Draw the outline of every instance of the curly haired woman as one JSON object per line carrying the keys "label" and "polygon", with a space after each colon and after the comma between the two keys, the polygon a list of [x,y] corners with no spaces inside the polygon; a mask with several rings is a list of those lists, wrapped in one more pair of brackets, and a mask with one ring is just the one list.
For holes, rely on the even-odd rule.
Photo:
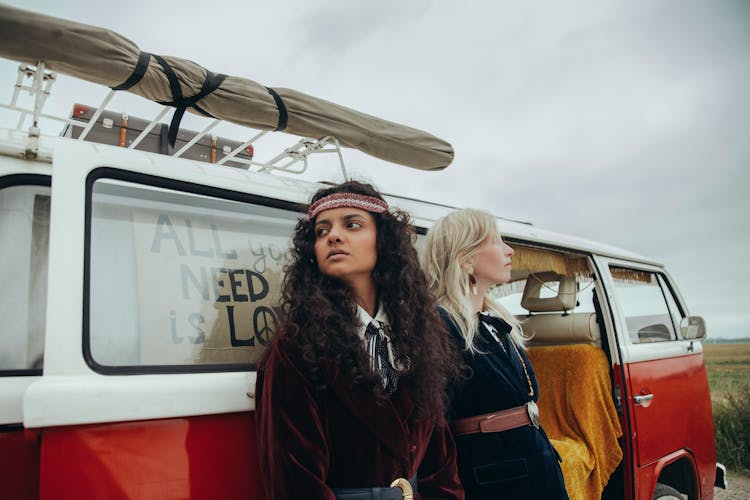
{"label": "curly haired woman", "polygon": [[285,323],[267,350],[258,372],[256,409],[261,467],[269,499],[326,499],[405,498],[411,488],[415,498],[463,499],[457,473],[454,443],[444,420],[446,383],[454,376],[455,356],[427,286],[412,244],[414,232],[406,212],[390,209],[380,194],[371,186],[353,181],[320,190],[313,196],[307,218],[299,221],[294,232],[291,264],[287,267],[283,287]]}

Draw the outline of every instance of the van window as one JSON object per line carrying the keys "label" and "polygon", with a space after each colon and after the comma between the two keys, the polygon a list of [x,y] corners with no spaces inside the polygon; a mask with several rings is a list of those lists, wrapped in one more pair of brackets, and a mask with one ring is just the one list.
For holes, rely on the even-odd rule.
{"label": "van window", "polygon": [[669,300],[676,307],[670,291],[664,284],[662,278],[656,273],[613,266],[609,267],[614,281],[616,294],[626,320],[629,337],[632,343],[662,342],[676,339],[676,329],[674,321],[670,313]]}
{"label": "van window", "polygon": [[[47,263],[49,243],[50,187],[42,185],[7,185],[0,189],[0,285],[0,318],[2,322],[2,347],[0,351],[0,375],[30,375],[42,373],[46,308],[47,274]],[[49,184],[49,178],[41,177],[37,182]]]}
{"label": "van window", "polygon": [[131,182],[99,178],[93,184],[91,195],[88,328],[85,332],[87,355],[94,368],[106,371],[108,367],[129,367],[128,371],[141,372],[143,367],[225,368],[246,369],[257,361],[279,321],[280,285],[283,267],[289,260],[288,250],[292,229],[300,214],[293,211]]}

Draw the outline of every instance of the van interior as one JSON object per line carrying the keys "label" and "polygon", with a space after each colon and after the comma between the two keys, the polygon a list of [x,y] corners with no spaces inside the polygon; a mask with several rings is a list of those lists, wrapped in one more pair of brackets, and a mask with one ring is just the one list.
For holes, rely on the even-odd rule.
{"label": "van interior", "polygon": [[562,459],[561,466],[568,490],[580,492],[580,498],[607,498],[609,492],[622,492],[622,432],[618,410],[614,404],[610,352],[597,298],[590,259],[584,255],[510,243],[514,250],[512,280],[492,290],[492,297],[506,307],[519,320],[526,342],[527,353],[535,371],[540,389],[539,406],[542,425]]}

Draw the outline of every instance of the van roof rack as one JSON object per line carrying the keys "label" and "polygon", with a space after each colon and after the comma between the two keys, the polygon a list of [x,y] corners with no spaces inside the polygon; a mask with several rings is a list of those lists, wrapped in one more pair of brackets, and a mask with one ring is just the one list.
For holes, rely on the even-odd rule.
{"label": "van roof rack", "polygon": [[[27,119],[31,118],[25,154],[26,158],[36,158],[38,154],[40,130],[39,123],[41,118],[60,122],[65,125],[61,135],[74,139],[113,144],[130,149],[137,149],[251,170],[264,173],[280,172],[300,174],[308,169],[308,157],[313,154],[332,153],[337,154],[343,178],[349,179],[338,139],[330,135],[319,139],[301,138],[268,161],[253,160],[253,145],[270,131],[259,130],[247,142],[232,141],[208,134],[223,120],[213,118],[200,132],[181,130],[180,136],[187,139],[172,150],[162,147],[155,149],[148,145],[149,134],[160,134],[167,126],[162,120],[170,108],[165,105],[152,120],[131,119],[125,114],[115,113],[106,109],[117,90],[110,90],[97,107],[92,109],[82,105],[75,105],[70,117],[63,117],[45,113],[43,109],[51,93],[52,87],[58,77],[57,73],[46,70],[44,62],[40,60],[36,66],[20,63],[13,92],[9,103],[0,102],[0,107],[19,114],[15,129],[23,132]],[[120,141],[111,141],[117,134],[101,132],[105,129],[114,129],[114,116],[120,117]],[[22,106],[17,102],[22,92],[27,92],[33,100],[33,110]],[[135,138],[126,143],[122,139],[128,130],[140,132]],[[140,123],[138,129],[128,128],[128,124],[134,120]],[[94,138],[99,127],[99,138]]]}

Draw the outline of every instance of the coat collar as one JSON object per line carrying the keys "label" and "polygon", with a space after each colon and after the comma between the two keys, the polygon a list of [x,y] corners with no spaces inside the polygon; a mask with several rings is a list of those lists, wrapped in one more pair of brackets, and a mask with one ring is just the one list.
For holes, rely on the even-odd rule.
{"label": "coat collar", "polygon": [[[481,369],[491,378],[500,376],[507,387],[514,389],[515,397],[519,405],[528,401],[528,386],[523,375],[519,376],[510,357],[496,342],[481,320],[479,321],[477,337],[474,343],[479,352],[472,354],[465,350],[466,343],[457,326],[445,309],[440,307],[439,311],[455,341],[460,348],[468,363],[475,369]],[[509,332],[511,328],[504,320],[490,315],[487,319],[495,325],[499,332]],[[523,380],[523,386],[520,385]]]}

